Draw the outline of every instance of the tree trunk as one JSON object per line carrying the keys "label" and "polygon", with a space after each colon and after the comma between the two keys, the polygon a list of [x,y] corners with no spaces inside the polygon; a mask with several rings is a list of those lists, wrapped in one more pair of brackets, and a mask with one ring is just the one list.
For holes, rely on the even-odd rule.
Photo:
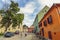
{"label": "tree trunk", "polygon": [[7,27],[5,27],[5,29],[4,34],[7,30]]}
{"label": "tree trunk", "polygon": [[7,26],[5,29],[5,33],[7,30]]}
{"label": "tree trunk", "polygon": [[5,31],[6,33],[8,26],[9,28],[9,23],[6,23],[5,27]]}

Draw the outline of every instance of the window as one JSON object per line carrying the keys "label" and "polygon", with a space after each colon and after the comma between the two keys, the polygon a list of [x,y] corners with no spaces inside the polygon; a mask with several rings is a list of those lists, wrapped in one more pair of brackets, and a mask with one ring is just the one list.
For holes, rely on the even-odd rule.
{"label": "window", "polygon": [[44,24],[44,26],[47,26],[47,21],[45,19]]}
{"label": "window", "polygon": [[40,22],[39,27],[42,27],[42,23],[41,24]]}
{"label": "window", "polygon": [[40,34],[41,36],[41,32],[40,30]]}
{"label": "window", "polygon": [[47,11],[46,9],[45,12]]}
{"label": "window", "polygon": [[51,31],[48,31],[48,35],[49,39],[53,40],[52,39],[52,36]]}
{"label": "window", "polygon": [[46,19],[48,20],[48,24],[51,24],[52,22],[52,16],[51,15]]}
{"label": "window", "polygon": [[54,32],[54,35],[56,35],[56,32]]}
{"label": "window", "polygon": [[44,36],[44,28],[42,28],[42,36]]}

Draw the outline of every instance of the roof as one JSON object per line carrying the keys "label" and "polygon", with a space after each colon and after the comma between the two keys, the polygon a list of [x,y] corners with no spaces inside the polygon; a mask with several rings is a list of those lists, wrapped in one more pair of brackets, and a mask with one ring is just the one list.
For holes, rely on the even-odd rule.
{"label": "roof", "polygon": [[48,12],[49,8],[50,7],[46,6],[38,13],[38,22],[42,19],[44,15]]}
{"label": "roof", "polygon": [[48,8],[50,7],[46,6],[37,14],[33,23],[33,25],[37,25],[36,22],[36,20],[38,24],[40,21],[48,10],[50,9]]}
{"label": "roof", "polygon": [[30,26],[29,28],[34,28],[34,26]]}
{"label": "roof", "polygon": [[57,3],[52,5],[56,7],[59,14],[60,14],[60,3]]}
{"label": "roof", "polygon": [[58,12],[59,12],[60,9],[57,7],[60,6],[60,4],[53,4],[52,6],[48,11],[47,13],[46,11],[46,15],[45,13],[42,19],[41,19],[39,23],[41,22],[48,13],[50,11],[52,11],[50,10],[54,8],[52,7],[56,7]]}

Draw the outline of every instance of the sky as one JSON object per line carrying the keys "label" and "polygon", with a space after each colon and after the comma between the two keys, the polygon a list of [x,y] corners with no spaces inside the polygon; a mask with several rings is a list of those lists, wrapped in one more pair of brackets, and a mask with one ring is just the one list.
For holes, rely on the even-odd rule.
{"label": "sky", "polygon": [[[30,27],[33,23],[36,16],[42,8],[46,5],[49,7],[50,7],[54,4],[52,3],[60,3],[60,0],[13,0],[13,1],[18,3],[19,5],[20,11],[17,13],[24,13],[24,17],[23,24],[24,24]],[[5,5],[3,4],[7,4],[9,7],[10,1],[11,0],[0,0],[0,9],[3,9]]]}

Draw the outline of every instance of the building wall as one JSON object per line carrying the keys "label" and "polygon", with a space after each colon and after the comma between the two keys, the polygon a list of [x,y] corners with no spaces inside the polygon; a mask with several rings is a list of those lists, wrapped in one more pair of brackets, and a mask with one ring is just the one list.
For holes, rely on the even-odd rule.
{"label": "building wall", "polygon": [[[14,32],[17,30],[20,30],[18,31],[23,32],[23,25],[21,23],[19,29],[18,26],[14,28],[13,29],[11,24],[7,31]],[[10,31],[9,29],[10,27]]]}
{"label": "building wall", "polygon": [[40,32],[38,31],[40,30],[38,25],[39,21],[43,18],[44,14],[50,9],[48,8],[50,7],[46,6],[37,14],[33,24],[36,31],[36,32]]}
{"label": "building wall", "polygon": [[[5,29],[5,27],[4,27],[0,28],[0,33],[3,33]],[[2,16],[0,14],[0,22],[1,22]],[[1,27],[1,24],[0,25]]]}
{"label": "building wall", "polygon": [[36,32],[40,32],[39,31],[38,27],[39,29],[38,25],[38,16],[36,16],[35,20],[33,26],[34,24],[34,30],[36,30]]}
{"label": "building wall", "polygon": [[34,26],[33,25],[28,28],[28,32],[32,33],[34,30]]}
{"label": "building wall", "polygon": [[[52,38],[52,40],[59,40],[60,38],[59,39],[60,35],[60,19],[59,15],[60,15],[56,7],[56,6],[53,5],[47,13],[46,15],[45,13],[45,15],[41,21],[39,22],[42,23],[42,27],[40,27],[40,29],[41,33],[42,33],[42,28],[44,28],[44,36],[45,38],[49,38],[48,33],[50,31],[51,31],[51,35],[50,35]],[[52,17],[52,24],[48,24],[47,18],[51,15]],[[47,26],[44,26],[44,23],[43,23],[46,19],[47,23]],[[59,5],[58,7],[60,7]],[[41,34],[41,35],[42,35],[42,34]]]}
{"label": "building wall", "polygon": [[48,12],[49,8],[50,7],[46,6],[38,13],[38,22],[42,19],[44,15]]}
{"label": "building wall", "polygon": [[31,33],[33,32],[34,28],[28,28],[28,32]]}
{"label": "building wall", "polygon": [[[16,30],[20,30],[18,31],[23,32],[23,26],[24,25],[20,24],[20,28],[18,28],[18,26],[14,28],[12,28],[12,23],[9,28],[6,30],[10,32],[15,32]],[[4,27],[0,28],[0,33],[4,33],[5,31],[5,27]],[[0,23],[2,19],[2,18],[1,14],[0,17]],[[0,25],[1,26],[1,23]]]}

